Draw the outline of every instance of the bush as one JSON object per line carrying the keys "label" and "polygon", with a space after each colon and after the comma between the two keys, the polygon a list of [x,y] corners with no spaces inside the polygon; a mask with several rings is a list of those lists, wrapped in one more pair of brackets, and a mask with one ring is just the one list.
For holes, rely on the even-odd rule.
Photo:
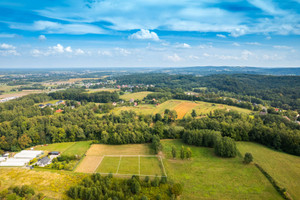
{"label": "bush", "polygon": [[175,195],[175,197],[177,197],[181,195],[183,191],[183,188],[181,184],[178,183],[174,184],[171,188],[171,193]]}
{"label": "bush", "polygon": [[251,163],[253,161],[253,157],[252,154],[247,152],[248,153],[245,153],[244,159],[244,163],[247,164]]}

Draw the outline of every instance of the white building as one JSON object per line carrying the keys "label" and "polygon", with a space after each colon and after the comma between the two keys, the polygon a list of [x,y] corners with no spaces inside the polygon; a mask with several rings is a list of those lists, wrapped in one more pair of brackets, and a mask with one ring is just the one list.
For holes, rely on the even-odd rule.
{"label": "white building", "polygon": [[0,166],[9,166],[14,167],[23,166],[29,163],[30,161],[31,160],[43,154],[43,151],[25,150],[23,150],[15,155],[14,158],[9,158],[0,162]]}

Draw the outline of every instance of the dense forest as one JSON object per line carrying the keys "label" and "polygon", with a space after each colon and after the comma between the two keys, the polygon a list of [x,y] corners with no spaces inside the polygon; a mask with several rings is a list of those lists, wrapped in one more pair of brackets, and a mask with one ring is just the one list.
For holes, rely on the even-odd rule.
{"label": "dense forest", "polygon": [[119,114],[113,114],[107,113],[100,116],[97,114],[100,110],[108,112],[111,107],[103,105],[98,105],[93,102],[89,103],[85,100],[81,101],[81,105],[73,107],[68,102],[64,108],[64,112],[59,114],[53,114],[53,110],[47,107],[41,109],[36,104],[45,100],[52,99],[46,94],[35,94],[7,102],[0,105],[0,149],[6,151],[17,151],[33,145],[49,143],[86,140],[96,140],[102,143],[111,144],[145,143],[153,141],[153,135],[157,135],[160,139],[167,138],[183,138],[187,130],[198,130],[207,129],[221,132],[222,137],[228,137],[238,141],[252,141],[257,142],[275,149],[281,150],[296,155],[300,155],[300,126],[276,114],[258,115],[251,116],[233,111],[217,110],[205,117],[199,118],[185,118],[181,120],[176,120],[177,113],[172,110],[165,110],[163,115],[158,114],[154,115],[138,115],[131,111],[124,111]]}
{"label": "dense forest", "polygon": [[114,178],[110,175],[103,177],[99,174],[94,174],[89,176],[82,180],[82,182],[75,186],[72,186],[67,192],[68,196],[73,199],[80,199],[84,200],[88,199],[99,200],[104,199],[102,200],[117,199],[121,200],[130,199],[140,199],[144,200],[151,199],[174,199],[182,193],[183,188],[180,184],[176,183],[169,183],[166,177],[162,177],[160,178],[156,177],[152,180],[147,176],[142,179],[138,176],[134,176],[130,179],[126,179]]}
{"label": "dense forest", "polygon": [[148,74],[133,74],[125,76],[116,77],[118,84],[153,84],[157,87],[174,89],[178,89],[180,88],[186,91],[191,91],[195,90],[199,93],[199,88],[205,88],[204,93],[211,93],[216,94],[219,96],[227,96],[247,100],[255,103],[259,103],[260,99],[265,100],[270,103],[271,106],[285,109],[300,110],[300,76],[278,76],[256,75],[243,74],[227,75],[215,75],[200,77],[189,75],[174,75],[150,73]]}

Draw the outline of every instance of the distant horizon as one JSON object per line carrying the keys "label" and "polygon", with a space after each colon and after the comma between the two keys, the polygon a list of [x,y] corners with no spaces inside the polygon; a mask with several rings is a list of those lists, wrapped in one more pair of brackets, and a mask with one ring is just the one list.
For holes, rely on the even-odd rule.
{"label": "distant horizon", "polygon": [[141,67],[47,67],[49,68],[41,67],[33,67],[29,68],[19,67],[15,67],[11,68],[7,67],[0,67],[0,70],[5,70],[24,69],[22,70],[30,69],[28,70],[35,69],[39,69],[43,70],[52,69],[58,70],[71,69],[80,69],[84,70],[95,69],[137,69],[162,69],[189,68],[206,68],[204,67],[210,68],[208,67],[217,68],[249,68],[268,69],[300,69],[300,65],[299,67],[267,67],[247,66],[184,66],[164,67],[158,67],[160,66],[154,67],[145,67],[139,66]]}

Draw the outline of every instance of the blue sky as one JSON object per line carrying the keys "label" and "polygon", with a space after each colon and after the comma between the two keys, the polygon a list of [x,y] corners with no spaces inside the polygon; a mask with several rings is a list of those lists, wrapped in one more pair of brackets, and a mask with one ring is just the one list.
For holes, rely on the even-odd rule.
{"label": "blue sky", "polygon": [[300,59],[300,0],[249,0],[245,1],[233,0],[203,0],[199,1],[183,0],[77,0],[0,0],[0,68],[32,68],[81,67],[169,67],[192,66],[246,66],[269,67],[299,67]]}

